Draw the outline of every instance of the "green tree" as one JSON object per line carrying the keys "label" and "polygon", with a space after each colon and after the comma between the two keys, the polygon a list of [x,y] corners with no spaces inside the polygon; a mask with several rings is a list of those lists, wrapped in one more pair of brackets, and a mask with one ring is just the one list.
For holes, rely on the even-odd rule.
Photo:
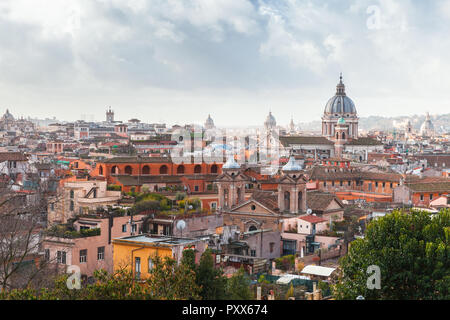
{"label": "green tree", "polygon": [[242,267],[227,281],[227,299],[234,300],[251,300],[253,297],[250,287],[251,282],[249,278]]}
{"label": "green tree", "polygon": [[160,258],[156,255],[153,259],[153,268],[150,273],[147,283],[154,299],[160,299],[199,299],[200,288],[196,283],[196,273],[191,269],[187,263],[182,263],[178,266],[176,260],[169,257]]}
{"label": "green tree", "polygon": [[[419,211],[406,212],[398,210],[370,223],[367,228],[365,238],[353,241],[347,255],[341,259],[341,270],[338,281],[334,288],[334,293],[337,299],[354,299],[361,294],[367,299],[450,299],[450,248],[449,244],[450,236],[450,211],[447,209],[435,214]],[[367,274],[367,268],[371,265],[375,265],[380,268],[381,289],[368,289],[367,280],[372,274]]]}
{"label": "green tree", "polygon": [[210,249],[208,249],[201,255],[199,266],[197,267],[196,278],[197,285],[201,288],[200,294],[203,300],[220,300],[226,298],[226,280],[221,269],[216,269],[214,265],[214,261]]}
{"label": "green tree", "polygon": [[193,249],[183,250],[183,255],[181,260],[181,264],[183,264],[189,268],[190,269],[194,271],[196,270],[195,256],[195,252]]}

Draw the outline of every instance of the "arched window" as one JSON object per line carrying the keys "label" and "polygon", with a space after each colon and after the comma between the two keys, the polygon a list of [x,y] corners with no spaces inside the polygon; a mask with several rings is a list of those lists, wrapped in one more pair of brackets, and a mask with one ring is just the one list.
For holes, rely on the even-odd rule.
{"label": "arched window", "polygon": [[248,230],[249,231],[256,231],[257,229],[257,227],[253,225],[251,225]]}
{"label": "arched window", "polygon": [[125,174],[127,174],[131,175],[132,173],[132,167],[128,165],[127,165],[124,170]]}
{"label": "arched window", "polygon": [[142,168],[142,174],[146,174],[146,175],[150,174],[150,167],[148,165],[144,165]]}
{"label": "arched window", "polygon": [[167,174],[168,172],[168,167],[166,165],[162,165],[159,170],[159,173],[162,174]]}
{"label": "arched window", "polygon": [[177,174],[184,174],[185,172],[185,167],[183,165],[179,165],[177,168]]}
{"label": "arched window", "polygon": [[215,164],[214,163],[211,167],[211,173],[218,173],[218,166]]}
{"label": "arched window", "polygon": [[103,168],[101,165],[99,168],[99,175],[101,175],[102,177],[103,173]]}
{"label": "arched window", "polygon": [[119,170],[117,166],[113,166],[111,169],[111,174],[119,174]]}
{"label": "arched window", "polygon": [[336,133],[336,139],[339,139],[339,133]]}
{"label": "arched window", "polygon": [[300,192],[298,194],[298,210],[299,212],[303,211],[304,207],[303,209],[303,194],[304,193]]}
{"label": "arched window", "polygon": [[284,198],[285,210],[289,211],[290,209],[290,192],[286,191],[284,194]]}
{"label": "arched window", "polygon": [[342,139],[345,139],[345,132],[343,132],[342,135]]}
{"label": "arched window", "polygon": [[198,174],[201,173],[202,169],[200,165],[196,165],[194,168],[194,173]]}

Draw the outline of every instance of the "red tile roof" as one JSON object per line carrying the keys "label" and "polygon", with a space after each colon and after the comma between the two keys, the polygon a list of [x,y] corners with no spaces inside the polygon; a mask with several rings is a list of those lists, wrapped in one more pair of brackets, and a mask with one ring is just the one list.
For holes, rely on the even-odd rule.
{"label": "red tile roof", "polygon": [[310,215],[306,216],[303,216],[299,218],[310,223],[318,223],[327,221],[327,220],[316,216]]}

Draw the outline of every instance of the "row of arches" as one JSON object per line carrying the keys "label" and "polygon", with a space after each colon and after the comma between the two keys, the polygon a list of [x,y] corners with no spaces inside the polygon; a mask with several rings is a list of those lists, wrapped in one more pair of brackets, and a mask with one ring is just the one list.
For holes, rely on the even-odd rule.
{"label": "row of arches", "polygon": [[[125,166],[122,173],[118,166],[114,165],[111,169],[111,174],[115,175],[120,174],[125,174],[132,175],[134,172],[133,167],[129,165]],[[165,175],[169,173],[169,169],[167,165],[161,165],[157,173],[161,175]],[[176,174],[185,174],[186,170],[185,165],[178,165],[176,168]],[[141,169],[141,174],[146,175],[151,174],[150,166],[144,165]],[[202,166],[197,164],[194,168],[194,174],[203,174]],[[218,167],[216,164],[212,164],[210,172],[214,174],[218,173]],[[103,166],[99,166],[99,175],[104,175],[104,171]]]}

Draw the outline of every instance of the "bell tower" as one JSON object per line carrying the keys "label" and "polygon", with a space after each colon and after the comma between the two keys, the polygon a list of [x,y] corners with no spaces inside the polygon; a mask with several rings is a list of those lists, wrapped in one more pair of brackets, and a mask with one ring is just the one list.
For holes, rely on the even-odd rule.
{"label": "bell tower", "polygon": [[115,122],[114,121],[114,111],[112,111],[111,107],[108,108],[110,109],[106,111],[106,122],[111,123]]}
{"label": "bell tower", "polygon": [[218,207],[218,211],[230,209],[234,206],[239,204],[245,201],[245,187],[248,182],[248,177],[241,173],[240,169],[240,165],[236,161],[232,155],[222,167],[223,174],[216,178],[216,182],[218,189],[219,200]]}
{"label": "bell tower", "polygon": [[281,212],[296,214],[301,213],[306,211],[306,180],[302,172],[302,167],[297,164],[292,154],[287,164],[282,169],[282,175],[279,180],[278,187],[278,206]]}

